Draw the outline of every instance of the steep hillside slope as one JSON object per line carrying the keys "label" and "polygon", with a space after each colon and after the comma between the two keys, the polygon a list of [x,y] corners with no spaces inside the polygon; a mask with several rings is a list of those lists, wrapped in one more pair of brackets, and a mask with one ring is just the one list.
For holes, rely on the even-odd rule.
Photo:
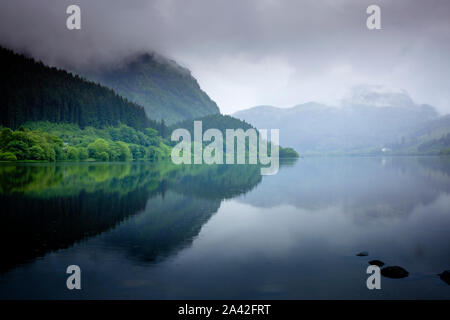
{"label": "steep hillside slope", "polygon": [[27,121],[43,121],[76,123],[81,127],[92,126],[96,127],[115,126],[122,124],[141,130],[147,127],[160,128],[158,123],[147,118],[143,108],[122,98],[112,90],[85,80],[66,71],[48,67],[42,63],[0,47],[0,86],[1,90],[0,99],[1,116],[0,125],[15,129]]}
{"label": "steep hillside slope", "polygon": [[147,114],[151,119],[158,120],[164,119],[165,123],[172,124],[176,122],[219,113],[219,109],[216,104],[200,87],[196,79],[191,75],[190,71],[165,58],[155,54],[143,54],[129,58],[118,66],[110,66],[94,72],[82,72],[86,77],[101,84],[109,87],[128,99],[143,106]]}

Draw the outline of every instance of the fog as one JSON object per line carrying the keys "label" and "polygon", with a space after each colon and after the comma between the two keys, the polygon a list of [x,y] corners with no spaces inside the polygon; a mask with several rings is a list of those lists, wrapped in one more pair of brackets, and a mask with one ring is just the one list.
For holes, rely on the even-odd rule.
{"label": "fog", "polygon": [[[215,100],[225,114],[256,105],[274,105],[287,108],[311,100],[336,106],[355,85],[381,85],[404,90],[418,103],[427,103],[435,106],[440,113],[450,113],[450,2],[443,0],[419,1],[376,1],[381,8],[381,30],[368,30],[366,26],[366,8],[375,1],[293,0],[190,0],[151,0],[117,1],[59,0],[12,1],[0,0],[0,45],[28,54],[49,64],[67,68],[75,66],[92,68],[102,64],[118,63],[124,58],[137,52],[154,51],[173,59],[191,70],[203,89]],[[69,31],[66,27],[66,7],[74,3],[81,7],[82,29]]]}

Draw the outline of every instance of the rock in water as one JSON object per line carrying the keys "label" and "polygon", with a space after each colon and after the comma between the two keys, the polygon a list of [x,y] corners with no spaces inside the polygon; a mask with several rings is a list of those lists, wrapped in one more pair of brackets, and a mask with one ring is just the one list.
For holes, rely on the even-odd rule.
{"label": "rock in water", "polygon": [[373,260],[369,261],[370,266],[371,265],[375,265],[379,267],[381,267],[385,265],[385,263],[379,260]]}
{"label": "rock in water", "polygon": [[366,251],[364,251],[357,253],[356,256],[367,256],[370,254]]}
{"label": "rock in water", "polygon": [[450,285],[450,270],[447,270],[443,272],[444,273],[439,274],[440,278],[449,285]]}
{"label": "rock in water", "polygon": [[409,274],[410,273],[403,268],[398,266],[389,266],[382,269],[381,270],[381,274],[386,277],[391,278],[398,279],[407,277]]}

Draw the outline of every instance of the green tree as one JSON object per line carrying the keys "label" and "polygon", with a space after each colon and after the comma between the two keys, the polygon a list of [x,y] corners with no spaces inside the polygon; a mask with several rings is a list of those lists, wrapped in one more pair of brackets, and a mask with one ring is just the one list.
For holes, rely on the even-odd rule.
{"label": "green tree", "polygon": [[89,153],[87,148],[83,147],[78,147],[78,152],[80,161],[81,160],[85,160],[89,158]]}
{"label": "green tree", "polygon": [[96,159],[103,161],[109,161],[109,155],[108,153],[103,151],[104,152],[101,152],[98,154]]}
{"label": "green tree", "polygon": [[120,151],[118,160],[123,161],[127,161],[132,160],[133,157],[131,152],[127,144],[121,141],[120,140],[117,144],[119,148]]}
{"label": "green tree", "polygon": [[69,145],[66,149],[67,157],[68,160],[75,160],[73,161],[79,160],[79,150],[77,148],[70,146]]}
{"label": "green tree", "polygon": [[34,160],[48,160],[46,157],[45,152],[43,148],[37,145],[33,145],[29,150],[29,159]]}
{"label": "green tree", "polygon": [[28,146],[25,142],[16,140],[11,140],[7,145],[4,151],[8,151],[12,153],[16,156],[18,160],[24,160],[29,159],[29,153]]}
{"label": "green tree", "polygon": [[10,128],[2,128],[0,132],[0,148],[3,146],[5,146],[12,140],[13,132]]}
{"label": "green tree", "polygon": [[17,159],[17,158],[13,153],[9,152],[0,152],[0,161],[16,161]]}
{"label": "green tree", "polygon": [[[89,155],[90,157],[104,161],[110,160],[109,159],[108,151],[109,147],[109,146],[108,142],[101,138],[98,138],[92,143],[88,145]],[[104,154],[108,155],[107,156],[107,160],[105,160],[105,158]]]}

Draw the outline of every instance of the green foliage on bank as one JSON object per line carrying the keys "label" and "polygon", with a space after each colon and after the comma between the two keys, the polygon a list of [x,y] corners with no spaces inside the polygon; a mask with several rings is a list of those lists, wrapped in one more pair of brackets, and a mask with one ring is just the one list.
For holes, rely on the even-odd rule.
{"label": "green foliage on bank", "polygon": [[161,160],[170,157],[170,149],[157,134],[156,130],[148,128],[143,131],[139,131],[125,125],[121,125],[117,127],[109,127],[101,129],[92,127],[81,128],[75,124],[57,124],[49,122],[29,122],[15,131],[4,127],[0,131],[0,161],[32,160],[49,161],[81,161],[86,160],[109,161],[154,160]]}

